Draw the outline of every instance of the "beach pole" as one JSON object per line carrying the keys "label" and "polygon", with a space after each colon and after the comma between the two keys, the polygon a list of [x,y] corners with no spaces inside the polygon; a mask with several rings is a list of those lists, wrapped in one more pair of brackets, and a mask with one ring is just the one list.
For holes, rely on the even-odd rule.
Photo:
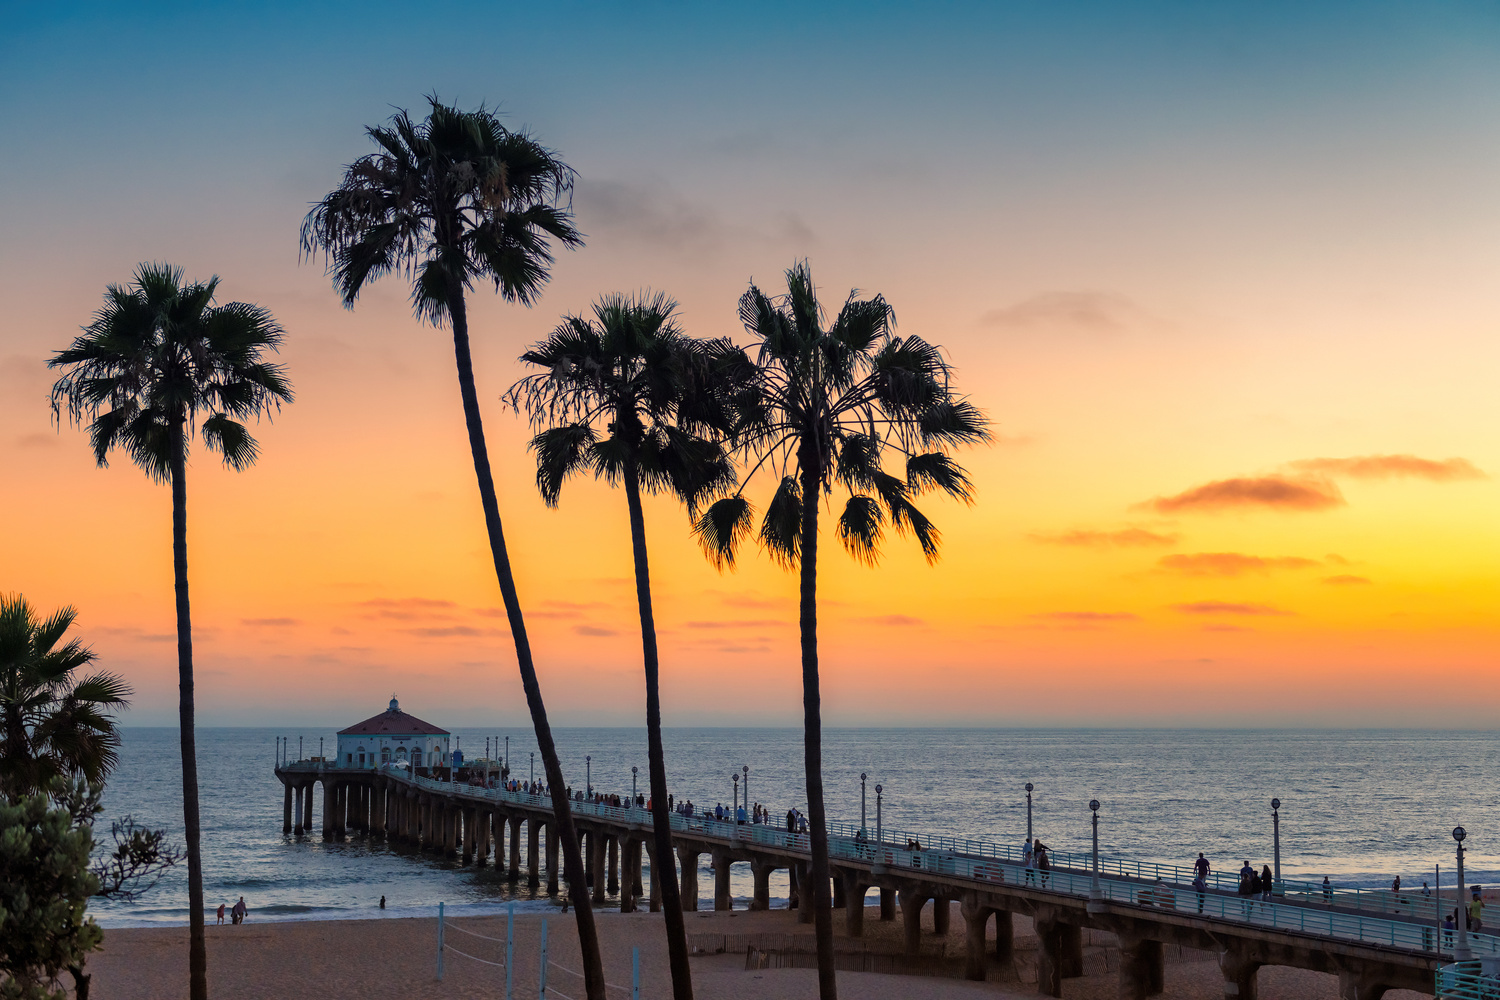
{"label": "beach pole", "polygon": [[640,973],[639,950],[638,946],[632,949],[632,989],[631,994],[632,1000],[640,1000]]}
{"label": "beach pole", "polygon": [[513,948],[514,938],[513,933],[514,905],[512,901],[508,907],[507,924],[505,975],[506,982],[505,989],[505,1000],[513,1000],[512,988],[513,976]]}
{"label": "beach pole", "polygon": [[437,980],[442,981],[444,977],[444,904],[439,902],[437,946]]}
{"label": "beach pole", "polygon": [[547,933],[547,922],[544,918],[541,925],[540,944],[539,1000],[546,1000],[546,984],[548,960]]}

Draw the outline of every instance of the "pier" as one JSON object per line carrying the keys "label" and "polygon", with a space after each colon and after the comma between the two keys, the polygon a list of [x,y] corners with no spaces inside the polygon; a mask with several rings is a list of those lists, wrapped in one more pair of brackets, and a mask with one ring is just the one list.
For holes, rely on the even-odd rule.
{"label": "pier", "polygon": [[[908,954],[919,953],[922,911],[931,905],[936,930],[947,932],[956,903],[967,937],[966,975],[985,979],[989,948],[999,960],[1012,957],[1014,913],[1031,917],[1039,939],[1039,991],[1058,998],[1063,979],[1082,975],[1082,929],[1089,928],[1115,934],[1120,945],[1119,997],[1137,1000],[1163,992],[1163,945],[1178,945],[1217,954],[1227,1000],[1256,1000],[1256,970],[1265,965],[1285,965],[1339,975],[1341,1000],[1378,1000],[1391,988],[1433,993],[1435,971],[1452,960],[1452,934],[1435,927],[1430,900],[1426,912],[1377,913],[1366,908],[1379,894],[1326,896],[1312,883],[1287,882],[1272,902],[1243,897],[1211,885],[1202,893],[1191,888],[1185,869],[1100,858],[1099,875],[1078,855],[1056,855],[1052,869],[1026,868],[1014,848],[980,841],[920,838],[889,831],[870,841],[858,829],[834,823],[829,828],[833,904],[844,911],[847,935],[862,936],[867,893],[879,891],[879,920],[902,920]],[[321,835],[336,840],[354,833],[380,837],[477,865],[493,864],[555,895],[560,867],[550,797],[412,774],[404,767],[345,768],[318,761],[281,764],[276,771],[285,788],[284,833],[312,833],[314,785],[322,785]],[[754,878],[750,909],[769,909],[770,874],[783,870],[808,899],[809,837],[765,824],[741,824],[673,813],[673,837],[684,910],[700,908],[699,862],[708,856],[714,871],[711,906],[731,910],[730,869],[746,863]],[[643,856],[658,870],[647,809],[576,800],[572,804],[594,903],[618,892],[621,912],[660,907],[655,881],[643,876]],[[1500,937],[1471,933],[1470,946],[1477,957],[1500,956]],[[811,922],[811,907],[798,907],[796,920]]]}

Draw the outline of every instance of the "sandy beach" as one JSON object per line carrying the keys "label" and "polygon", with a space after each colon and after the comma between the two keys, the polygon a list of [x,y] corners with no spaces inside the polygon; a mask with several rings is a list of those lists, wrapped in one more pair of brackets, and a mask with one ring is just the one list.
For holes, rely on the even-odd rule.
{"label": "sandy beach", "polygon": [[[504,996],[505,969],[473,960],[499,961],[504,957],[505,917],[469,917],[452,922],[444,981],[436,981],[436,919],[404,918],[315,922],[255,923],[253,914],[245,925],[208,927],[210,993],[221,1000],[306,996],[368,1000],[405,1000],[409,997],[472,998]],[[689,940],[710,950],[723,941],[731,950],[694,956],[692,964],[697,995],[750,995],[768,1000],[815,997],[815,971],[807,968],[745,969],[745,942],[777,947],[794,935],[811,950],[811,925],[797,925],[789,911],[698,913],[688,915]],[[1016,958],[1004,966],[992,959],[987,983],[962,980],[963,926],[956,913],[946,941],[930,933],[923,948],[942,955],[924,975],[839,972],[840,996],[849,999],[958,997],[1035,998],[1035,938],[1026,917],[1015,917]],[[186,928],[141,928],[107,930],[103,950],[90,961],[95,1000],[171,1000],[187,996]],[[642,997],[670,997],[666,952],[660,915],[597,913],[606,967],[611,996],[629,996],[632,947],[640,948]],[[579,969],[576,929],[572,915],[546,915],[549,953],[548,995],[582,997]],[[1211,955],[1188,951],[1168,955],[1165,997],[1175,1000],[1219,1000],[1223,984]],[[1108,1000],[1116,996],[1117,977],[1108,935],[1088,931],[1084,976],[1064,982],[1066,1000]],[[1337,1000],[1336,977],[1273,966],[1260,972],[1260,995],[1268,1000]],[[514,986],[517,997],[536,997],[542,914],[516,916]],[[867,911],[864,947],[879,952],[899,950],[900,923],[879,923],[877,908]],[[842,917],[835,914],[836,930],[844,947],[860,947],[842,935]],[[1413,1000],[1423,994],[1400,991],[1387,994],[1390,1000]]]}

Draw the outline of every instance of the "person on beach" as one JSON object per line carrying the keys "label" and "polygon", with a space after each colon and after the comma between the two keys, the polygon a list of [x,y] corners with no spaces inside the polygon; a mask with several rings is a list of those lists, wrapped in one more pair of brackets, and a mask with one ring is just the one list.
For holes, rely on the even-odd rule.
{"label": "person on beach", "polygon": [[386,909],[386,896],[382,895],[379,901],[379,908],[382,910]]}
{"label": "person on beach", "polygon": [[1424,880],[1421,894],[1424,899],[1429,899],[1431,895],[1429,884]]}
{"label": "person on beach", "polygon": [[221,902],[218,907],[217,912],[217,925],[223,925],[226,911],[226,906]]}
{"label": "person on beach", "polygon": [[247,914],[248,910],[244,897],[240,896],[237,902],[232,909],[232,922],[237,925],[243,923]]}
{"label": "person on beach", "polygon": [[1269,865],[1263,865],[1263,868],[1260,879],[1262,892],[1262,900],[1265,902],[1270,902],[1272,898],[1274,886],[1274,878]]}

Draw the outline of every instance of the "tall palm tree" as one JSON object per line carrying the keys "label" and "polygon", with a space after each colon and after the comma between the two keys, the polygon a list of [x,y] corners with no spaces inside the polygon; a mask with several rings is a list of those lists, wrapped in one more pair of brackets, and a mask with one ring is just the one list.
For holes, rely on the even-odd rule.
{"label": "tall palm tree", "polygon": [[674,494],[693,510],[706,494],[733,484],[733,467],[714,432],[725,425],[712,384],[720,346],[684,336],[675,319],[676,303],[662,294],[608,295],[594,306],[594,320],[571,315],[547,338],[522,355],[522,361],[540,370],[513,385],[506,398],[519,409],[524,404],[534,426],[543,427],[530,443],[538,462],[537,485],[547,505],[556,507],[564,481],[573,474],[589,471],[612,484],[624,484],[628,508],[644,658],[650,792],[656,862],[652,876],[661,886],[675,999],[691,1000],[692,988],[685,928],[673,858],[667,780],[661,730],[658,654],[641,492]]}
{"label": "tall palm tree", "polygon": [[494,565],[514,641],[521,678],[548,781],[564,859],[564,871],[577,919],[588,997],[603,1000],[605,992],[601,958],[572,812],[562,791],[566,786],[539,685],[506,546],[474,379],[465,296],[477,280],[489,281],[506,300],[531,305],[549,276],[552,240],[569,249],[582,245],[567,203],[575,175],[571,168],[524,130],[509,130],[489,110],[461,111],[432,98],[428,118],[418,123],[402,110],[385,126],[365,130],[380,149],[348,165],[343,182],[308,213],[300,235],[304,255],[324,253],[333,282],[350,309],[367,282],[395,270],[412,279],[412,302],[418,316],[434,325],[451,324],[462,404]]}
{"label": "tall palm tree", "polygon": [[60,646],[78,615],[72,607],[61,608],[43,621],[21,594],[0,595],[0,798],[13,800],[49,789],[55,777],[81,777],[92,783],[103,781],[117,764],[120,741],[112,713],[124,709],[131,689],[118,675],[100,671],[83,674],[96,655],[75,637]]}
{"label": "tall palm tree", "polygon": [[190,995],[193,1000],[207,1000],[207,985],[199,809],[194,727],[194,679],[187,555],[186,462],[194,433],[232,469],[242,470],[255,462],[259,448],[242,421],[267,415],[293,396],[282,366],[264,361],[264,353],[278,350],[284,331],[266,310],[248,303],[214,304],[219,278],[184,285],[182,269],[164,264],[141,264],[131,285],[109,285],[104,306],[69,348],[55,353],[48,366],[66,370],[51,392],[55,414],[65,407],[74,423],[86,421],[98,466],[107,466],[109,452],[119,446],[154,480],[172,486],[173,544],[179,671],[179,708],[185,830],[189,872],[190,932]]}
{"label": "tall palm tree", "polygon": [[[937,348],[916,337],[895,337],[893,312],[882,296],[859,300],[852,291],[833,323],[827,326],[806,261],[786,271],[787,294],[772,299],[752,284],[739,303],[740,319],[757,342],[759,375],[756,391],[741,399],[740,445],[757,462],[738,490],[708,506],[694,527],[707,553],[720,568],[732,567],[737,546],[751,533],[755,510],[742,491],[760,470],[768,470],[780,479],[759,526],[759,543],[784,567],[800,569],[800,630],[803,682],[804,752],[812,858],[810,874],[821,998],[836,998],[826,821],[821,766],[821,721],[817,629],[817,563],[820,508],[837,488],[847,495],[837,523],[838,538],[853,558],[872,566],[877,562],[887,518],[899,533],[913,535],[930,563],[937,558],[940,534],[912,499],[934,488],[969,503],[973,488],[964,470],[948,456],[950,447],[989,439],[986,416],[953,389],[950,369]],[[886,470],[887,461],[905,463],[900,476]]]}

